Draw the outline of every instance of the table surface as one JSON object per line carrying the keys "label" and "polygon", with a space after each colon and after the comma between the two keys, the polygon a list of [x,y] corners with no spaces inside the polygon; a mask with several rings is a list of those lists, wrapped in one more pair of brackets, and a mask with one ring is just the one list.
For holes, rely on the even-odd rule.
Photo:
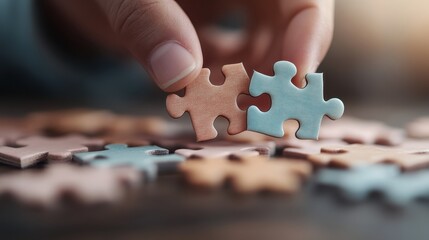
{"label": "table surface", "polygon": [[[56,238],[75,239],[238,239],[348,239],[428,239],[429,202],[416,202],[402,209],[393,209],[386,206],[375,196],[364,202],[352,203],[343,201],[330,189],[322,189],[315,187],[310,178],[303,190],[296,195],[290,196],[271,194],[260,194],[248,196],[238,196],[227,188],[213,191],[200,191],[187,187],[179,175],[162,175],[155,182],[146,184],[123,201],[113,206],[98,206],[86,207],[72,206],[52,211],[45,211],[23,207],[6,198],[0,198],[0,239],[24,238],[39,239]],[[422,108],[374,107],[356,107],[350,111],[354,115],[377,119],[384,119],[388,122],[398,126],[415,116],[427,114],[429,109]],[[0,165],[0,172],[19,171],[10,167]]]}

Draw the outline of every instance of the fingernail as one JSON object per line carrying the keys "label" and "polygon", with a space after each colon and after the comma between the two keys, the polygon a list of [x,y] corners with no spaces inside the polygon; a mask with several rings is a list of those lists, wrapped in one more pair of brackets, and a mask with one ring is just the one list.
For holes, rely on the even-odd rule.
{"label": "fingernail", "polygon": [[167,42],[162,44],[155,48],[149,60],[150,61],[151,69],[155,77],[155,80],[159,86],[163,89],[167,88],[178,81],[182,79],[191,73],[196,67],[196,63],[194,58],[189,51],[179,44],[175,42]]}

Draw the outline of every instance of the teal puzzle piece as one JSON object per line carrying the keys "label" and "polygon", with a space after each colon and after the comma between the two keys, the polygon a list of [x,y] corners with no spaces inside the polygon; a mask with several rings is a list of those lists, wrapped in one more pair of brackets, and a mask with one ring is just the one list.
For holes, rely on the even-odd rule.
{"label": "teal puzzle piece", "polygon": [[296,133],[296,136],[301,139],[317,139],[321,122],[324,115],[332,119],[339,119],[343,114],[344,110],[344,106],[341,100],[335,98],[325,101],[323,97],[323,75],[319,73],[311,73],[306,75],[307,85],[305,88],[299,88],[293,85],[291,80],[297,74],[297,69],[293,63],[286,61],[279,61],[274,64],[274,76],[268,76],[255,71],[252,77],[250,85],[250,94],[255,97],[265,93],[270,95],[272,105],[268,112],[262,112],[255,106],[250,106],[247,113],[247,120],[248,130],[257,132],[277,137],[281,137],[284,135],[283,122],[289,119],[294,119],[299,122],[300,127]]}
{"label": "teal puzzle piece", "polygon": [[394,165],[376,164],[374,165],[364,166],[353,168],[349,170],[329,169],[321,169],[316,176],[316,184],[321,185],[328,186],[337,188],[341,190],[342,196],[349,200],[356,201],[363,201],[371,192],[383,189],[384,185],[399,176],[400,172],[400,168]]}
{"label": "teal puzzle piece", "polygon": [[158,171],[168,171],[177,167],[177,164],[185,160],[185,157],[175,154],[169,154],[169,150],[155,146],[128,147],[126,144],[111,144],[106,146],[106,150],[74,154],[74,159],[79,162],[88,164],[97,167],[107,167],[128,166],[133,167],[143,172],[144,172],[146,178],[150,180],[155,180]]}

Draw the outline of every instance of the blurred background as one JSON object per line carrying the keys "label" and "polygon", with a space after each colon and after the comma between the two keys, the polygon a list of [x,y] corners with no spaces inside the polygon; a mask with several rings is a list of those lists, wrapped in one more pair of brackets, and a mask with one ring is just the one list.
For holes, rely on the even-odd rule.
{"label": "blurred background", "polygon": [[[109,55],[95,48],[84,47],[65,41],[52,33],[53,21],[40,7],[35,9],[23,2],[39,2],[37,1],[22,1],[12,7],[0,2],[0,60],[0,93],[3,109],[18,104],[30,107],[37,101],[60,106],[82,106],[121,109],[128,106],[138,106],[143,103],[163,102],[165,94],[149,81],[144,80],[147,76],[139,65],[131,60]],[[349,0],[347,1],[336,1],[334,37],[330,51],[317,72],[324,72],[327,97],[340,97],[348,104],[367,106],[378,104],[393,106],[400,104],[406,106],[425,105],[429,98],[429,7],[429,0]],[[4,20],[16,13],[13,24]],[[67,34],[69,30],[65,27],[60,30]],[[17,6],[25,10],[18,11]]]}

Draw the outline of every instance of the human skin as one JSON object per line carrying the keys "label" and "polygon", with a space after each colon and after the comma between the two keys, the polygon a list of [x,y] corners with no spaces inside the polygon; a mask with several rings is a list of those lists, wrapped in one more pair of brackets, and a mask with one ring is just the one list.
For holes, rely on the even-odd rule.
{"label": "human skin", "polygon": [[[197,77],[203,65],[212,69],[219,69],[225,64],[243,62],[247,70],[255,70],[265,73],[270,73],[275,62],[279,60],[287,60],[292,62],[298,67],[298,74],[293,80],[295,85],[303,87],[305,73],[315,71],[329,49],[333,33],[334,0],[218,0],[214,1],[186,0],[175,1],[171,0],[75,0],[71,1],[55,0],[44,0],[50,11],[60,18],[57,22],[70,24],[76,30],[74,34],[104,49],[119,52],[125,50],[137,59],[147,71],[158,86],[164,91],[173,92],[182,89]],[[223,31],[213,26],[222,15],[238,8],[242,9],[247,17],[246,27],[241,31]]]}

